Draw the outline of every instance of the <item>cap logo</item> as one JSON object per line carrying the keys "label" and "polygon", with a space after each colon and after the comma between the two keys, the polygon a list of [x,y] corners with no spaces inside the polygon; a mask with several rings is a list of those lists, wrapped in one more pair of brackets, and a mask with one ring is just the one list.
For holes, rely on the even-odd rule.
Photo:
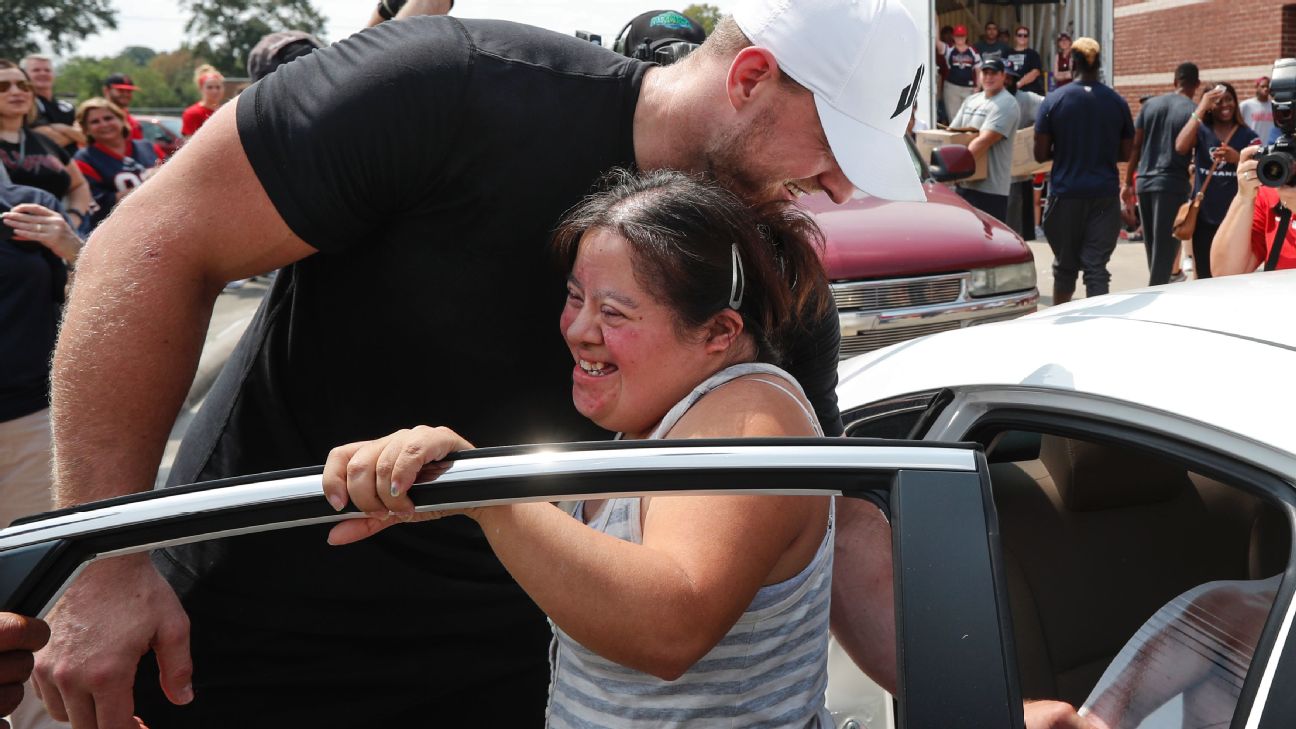
{"label": "cap logo", "polygon": [[682,14],[673,11],[669,11],[653,17],[649,23],[649,27],[663,27],[678,30],[688,30],[692,28],[690,21]]}
{"label": "cap logo", "polygon": [[925,65],[919,65],[913,81],[911,85],[907,86],[901,91],[899,100],[895,111],[890,118],[893,119],[912,108],[917,96],[924,73],[925,69]]}

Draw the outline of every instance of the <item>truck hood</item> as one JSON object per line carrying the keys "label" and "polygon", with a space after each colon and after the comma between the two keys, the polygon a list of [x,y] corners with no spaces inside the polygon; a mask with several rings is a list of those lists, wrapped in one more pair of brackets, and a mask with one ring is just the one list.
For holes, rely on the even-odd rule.
{"label": "truck hood", "polygon": [[1030,249],[1015,232],[997,220],[974,209],[948,187],[940,183],[928,182],[924,186],[928,202],[893,202],[859,194],[843,205],[835,205],[823,192],[803,198],[801,204],[814,215],[827,240],[823,260],[830,280],[839,281],[926,275],[967,270],[1032,260]]}

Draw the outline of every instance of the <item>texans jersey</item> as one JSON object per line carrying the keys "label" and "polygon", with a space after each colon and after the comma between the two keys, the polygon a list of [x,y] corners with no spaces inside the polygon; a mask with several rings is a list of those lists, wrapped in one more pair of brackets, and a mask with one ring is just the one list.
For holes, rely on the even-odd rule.
{"label": "texans jersey", "polygon": [[97,143],[78,151],[74,159],[86,178],[97,206],[91,217],[92,226],[97,226],[109,213],[119,199],[119,193],[124,193],[142,184],[146,171],[157,164],[158,156],[152,146],[144,142],[130,141],[130,156],[120,155]]}

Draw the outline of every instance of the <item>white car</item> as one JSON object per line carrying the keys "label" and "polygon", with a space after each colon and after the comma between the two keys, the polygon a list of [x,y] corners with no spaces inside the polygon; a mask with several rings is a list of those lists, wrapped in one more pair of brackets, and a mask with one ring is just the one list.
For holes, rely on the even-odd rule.
{"label": "white car", "polygon": [[857,357],[840,364],[839,398],[849,436],[975,443],[984,449],[997,521],[996,546],[1000,551],[1010,607],[1016,675],[1023,696],[1085,704],[1115,727],[1296,727],[1296,640],[1288,639],[1294,612],[1292,539],[1296,497],[1296,271],[1231,277],[1113,294],[1056,307],[1014,321],[935,335]]}
{"label": "white car", "polygon": [[[1094,693],[1099,715],[1125,715],[1115,726],[1296,727],[1296,640],[1288,640],[1293,614],[1292,525],[1296,515],[1296,397],[1290,383],[1296,368],[1296,272],[1247,276],[1112,295],[1050,309],[1025,319],[950,332],[891,347],[842,363],[839,397],[852,438],[623,442],[481,449],[458,455],[443,474],[409,492],[423,511],[481,504],[675,492],[859,494],[883,489],[890,497],[900,690],[895,703],[833,651],[828,699],[838,727],[1019,729],[1023,724],[1023,699],[1059,698],[1080,705]],[[342,519],[322,498],[318,468],[153,491],[34,517],[0,531],[0,609],[40,616],[87,561],[171,544]],[[1232,605],[1215,585],[1261,585],[1246,604]],[[1203,606],[1217,608],[1198,624],[1183,626]]]}

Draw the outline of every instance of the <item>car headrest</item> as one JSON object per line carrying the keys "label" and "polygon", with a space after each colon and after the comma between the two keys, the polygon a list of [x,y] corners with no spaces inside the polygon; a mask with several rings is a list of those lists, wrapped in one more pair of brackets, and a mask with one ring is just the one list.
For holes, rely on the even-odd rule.
{"label": "car headrest", "polygon": [[1004,431],[994,436],[985,450],[988,463],[1005,463],[1038,460],[1040,451],[1040,434],[1024,431]]}
{"label": "car headrest", "polygon": [[1093,511],[1128,507],[1163,502],[1173,498],[1191,485],[1185,468],[1135,450],[1048,435],[1041,438],[1040,459],[1053,480],[1065,507],[1072,511]]}

